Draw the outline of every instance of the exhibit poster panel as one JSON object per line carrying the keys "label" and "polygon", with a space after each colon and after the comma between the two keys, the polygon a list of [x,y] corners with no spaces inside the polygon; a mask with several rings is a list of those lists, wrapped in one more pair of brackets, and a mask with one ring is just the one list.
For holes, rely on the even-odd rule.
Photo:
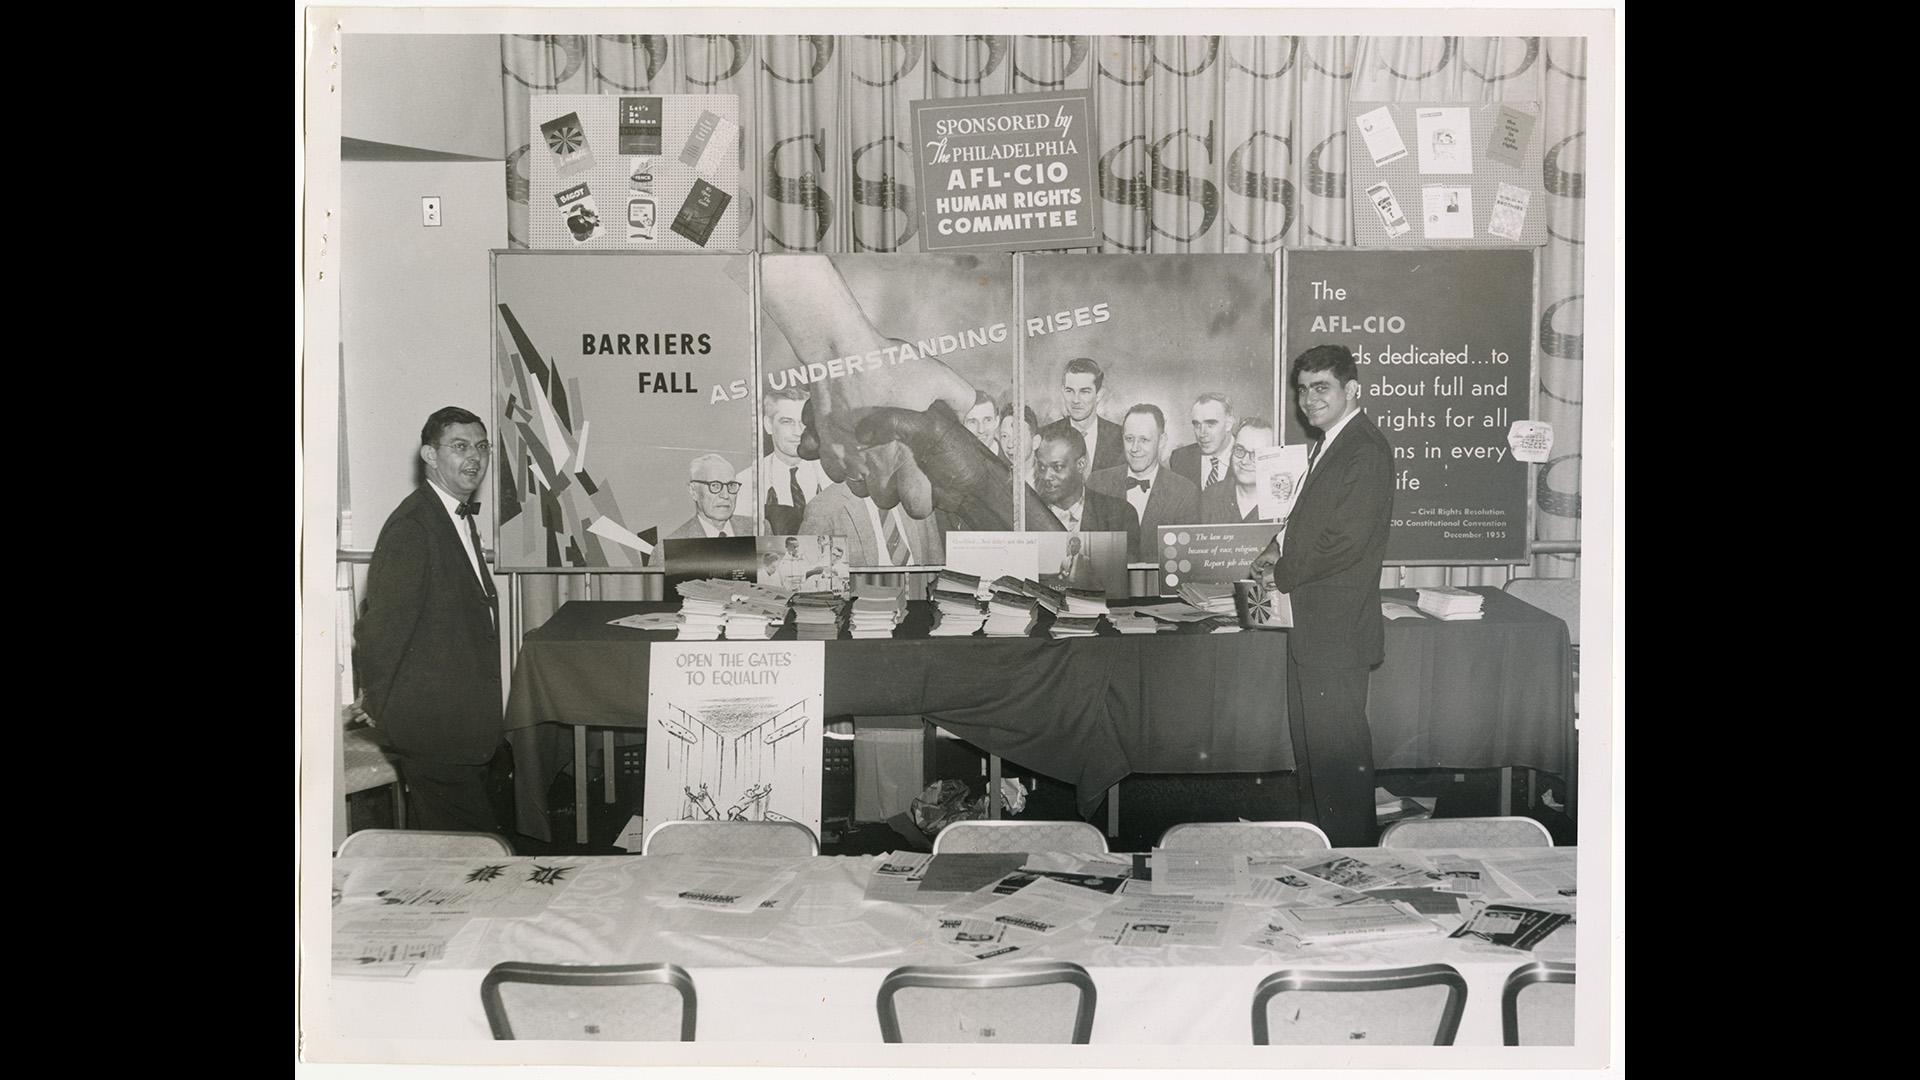
{"label": "exhibit poster panel", "polygon": [[1099,241],[1099,216],[1091,150],[1098,144],[1091,129],[1092,91],[1063,89],[1044,93],[927,99],[911,102],[916,151],[914,156],[925,246],[929,251],[1061,249],[1096,246]]}
{"label": "exhibit poster panel", "polygon": [[728,252],[741,250],[740,159],[742,137],[736,95],[605,94],[601,95],[533,95],[529,102],[528,241],[532,249],[591,249],[673,253]]}
{"label": "exhibit poster panel", "polygon": [[761,431],[760,481],[751,498],[765,534],[829,535],[845,543],[847,560],[856,570],[941,566],[945,561],[944,537],[949,529],[1006,530],[1014,527],[1015,488],[1000,432],[1015,383],[1014,280],[1012,255],[767,255],[760,260],[760,383],[755,408]]}
{"label": "exhibit poster panel", "polygon": [[796,821],[820,833],[823,745],[824,650],[819,641],[751,642],[655,642],[650,650],[643,830],[671,820]]}
{"label": "exhibit poster panel", "polygon": [[[1025,334],[1024,399],[1038,430],[1022,474],[1055,519],[1077,516],[1080,529],[1121,528],[1131,510],[1130,561],[1155,562],[1154,531],[1168,525],[1260,520],[1259,493],[1252,452],[1277,443],[1275,267],[1273,257],[1258,254],[1075,256],[1021,255],[1021,323]],[[1026,529],[1050,529],[1054,523],[1029,512]]]}
{"label": "exhibit poster panel", "polygon": [[[1509,434],[1530,434],[1534,384],[1534,252],[1530,249],[1484,250],[1314,250],[1287,252],[1285,354],[1289,359],[1321,343],[1347,346],[1354,354],[1362,388],[1361,405],[1393,446],[1395,463],[1394,506],[1386,560],[1395,564],[1526,562],[1531,530],[1528,463],[1515,458]],[[1307,435],[1288,387],[1288,443]]]}
{"label": "exhibit poster panel", "polygon": [[511,251],[494,253],[494,424],[498,521],[496,566],[501,572],[570,569],[632,570],[659,566],[657,547],[664,538],[709,536],[701,520],[736,534],[753,534],[746,493],[752,491],[751,404],[744,398],[752,377],[751,269],[748,256],[675,256]]}

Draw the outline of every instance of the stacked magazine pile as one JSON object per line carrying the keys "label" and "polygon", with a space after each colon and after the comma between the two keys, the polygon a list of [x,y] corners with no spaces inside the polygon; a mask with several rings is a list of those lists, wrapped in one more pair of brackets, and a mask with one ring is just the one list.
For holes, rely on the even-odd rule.
{"label": "stacked magazine pile", "polygon": [[844,624],[843,598],[837,592],[798,592],[791,600],[797,640],[834,640]]}
{"label": "stacked magazine pile", "polygon": [[727,639],[735,641],[748,640],[764,640],[773,637],[784,625],[787,617],[789,594],[747,583],[735,583],[727,606],[724,626]]}
{"label": "stacked magazine pile", "polygon": [[1038,623],[1039,603],[1022,580],[1003,575],[993,583],[987,618],[983,628],[988,637],[1025,637]]}
{"label": "stacked magazine pile", "polygon": [[678,583],[676,589],[682,599],[682,605],[678,616],[676,640],[718,640],[736,582],[722,579],[706,579]]}
{"label": "stacked magazine pile", "polygon": [[1050,632],[1054,638],[1094,636],[1102,618],[1108,616],[1109,612],[1104,592],[1098,590],[1064,589],[1062,593],[1063,609],[1058,611]]}
{"label": "stacked magazine pile", "polygon": [[1187,583],[1179,586],[1178,595],[1188,604],[1216,615],[1236,616],[1233,583]]}
{"label": "stacked magazine pile", "polygon": [[1445,621],[1475,620],[1483,618],[1484,597],[1468,590],[1451,586],[1419,588],[1417,606],[1422,612]]}
{"label": "stacked magazine pile", "polygon": [[1163,624],[1150,616],[1134,613],[1117,614],[1110,612],[1107,616],[1108,622],[1122,634],[1153,634],[1159,632]]}
{"label": "stacked magazine pile", "polygon": [[969,636],[980,630],[986,617],[979,594],[983,587],[978,577],[944,570],[929,588],[928,597],[933,603],[933,620],[929,637]]}
{"label": "stacked magazine pile", "polygon": [[891,637],[898,623],[904,618],[907,603],[905,584],[895,586],[864,584],[855,587],[849,627],[852,638],[858,639]]}

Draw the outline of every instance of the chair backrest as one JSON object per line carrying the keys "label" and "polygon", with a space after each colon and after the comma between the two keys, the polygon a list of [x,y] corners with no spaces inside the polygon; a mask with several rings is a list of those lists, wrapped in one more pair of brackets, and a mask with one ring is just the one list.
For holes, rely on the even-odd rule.
{"label": "chair backrest", "polygon": [[1516,969],[1506,980],[1502,1000],[1503,1039],[1505,1045],[1574,1045],[1574,995],[1576,968],[1575,964],[1552,962],[1534,962]]}
{"label": "chair backrest", "polygon": [[1012,821],[967,820],[950,823],[935,836],[932,853],[1049,852],[1071,852],[1104,853],[1108,850],[1104,834],[1096,827],[1081,821]]}
{"label": "chair backrest", "polygon": [[911,966],[898,968],[887,974],[878,993],[877,1006],[884,1041],[891,1043],[1088,1043],[1096,1005],[1096,991],[1088,971],[1076,964],[1065,962],[1011,963],[954,967]]}
{"label": "chair backrest", "polygon": [[382,744],[366,729],[348,729],[342,733],[344,770],[343,781],[345,793],[351,794],[398,782],[399,776],[396,765]]}
{"label": "chair backrest", "polygon": [[1536,578],[1514,578],[1506,584],[1504,591],[1513,596],[1562,619],[1568,625],[1570,644],[1577,647],[1579,642],[1580,579]]}
{"label": "chair backrest", "polygon": [[337,851],[337,857],[415,857],[512,856],[514,852],[509,842],[496,834],[476,832],[445,832],[391,829],[366,829],[350,834]]}
{"label": "chair backrest", "polygon": [[1467,996],[1467,983],[1458,971],[1445,963],[1374,971],[1282,971],[1265,978],[1255,990],[1252,1007],[1253,1042],[1258,1045],[1451,1045],[1458,1028]]}
{"label": "chair backrest", "polygon": [[1331,848],[1330,840],[1320,828],[1308,822],[1288,821],[1265,822],[1206,822],[1175,824],[1161,836],[1157,847],[1169,850],[1241,853],[1255,855],[1265,855],[1314,852]]}
{"label": "chair backrest", "polygon": [[642,855],[695,854],[717,856],[813,856],[819,853],[818,839],[807,825],[789,821],[703,821],[684,820],[662,822],[650,830],[643,842]]}
{"label": "chair backrest", "polygon": [[1524,817],[1470,817],[1408,820],[1394,823],[1383,832],[1378,842],[1381,848],[1428,849],[1554,847],[1551,833],[1539,822]]}
{"label": "chair backrest", "polygon": [[497,965],[484,978],[481,989],[482,1003],[495,1040],[525,1039],[635,1041],[693,1041],[696,1028],[696,995],[691,975],[677,965],[666,963],[613,966],[556,965],[510,962]]}

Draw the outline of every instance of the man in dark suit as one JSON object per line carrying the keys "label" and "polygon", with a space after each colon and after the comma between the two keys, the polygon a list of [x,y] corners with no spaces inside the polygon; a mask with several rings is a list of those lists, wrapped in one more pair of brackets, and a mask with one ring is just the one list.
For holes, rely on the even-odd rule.
{"label": "man in dark suit", "polygon": [[1126,533],[1129,561],[1137,561],[1139,546],[1139,521],[1134,509],[1125,500],[1087,489],[1085,485],[1086,449],[1079,432],[1070,426],[1057,426],[1046,430],[1035,452],[1035,490],[1061,525],[1070,533],[1114,531]]}
{"label": "man in dark suit", "polygon": [[1064,416],[1049,425],[1049,429],[1071,427],[1078,432],[1087,448],[1090,465],[1088,472],[1119,466],[1124,463],[1121,426],[1098,415],[1097,409],[1104,401],[1104,372],[1096,362],[1086,356],[1070,359],[1063,371],[1061,397]]}
{"label": "man in dark suit", "polygon": [[1232,463],[1228,478],[1203,492],[1200,499],[1200,522],[1210,524],[1233,523],[1252,523],[1262,520],[1260,513],[1256,453],[1275,444],[1273,427],[1263,417],[1247,417],[1240,420],[1234,433],[1230,459]]}
{"label": "man in dark suit", "polygon": [[1253,562],[1250,573],[1257,579],[1271,574],[1275,587],[1291,597],[1294,621],[1288,640],[1289,713],[1302,799],[1335,846],[1369,846],[1376,838],[1372,744],[1365,711],[1370,668],[1383,661],[1384,636],[1379,583],[1392,513],[1393,453],[1390,444],[1358,405],[1362,389],[1353,355],[1343,346],[1321,344],[1295,358],[1289,371],[1303,419],[1321,438],[1310,451],[1307,477],[1284,529]]}
{"label": "man in dark suit", "polygon": [[1196,442],[1174,449],[1167,463],[1171,469],[1194,483],[1203,493],[1232,479],[1230,453],[1234,443],[1236,412],[1225,395],[1214,392],[1200,394],[1191,408],[1190,419]]}
{"label": "man in dark suit", "polygon": [[1161,465],[1160,456],[1165,440],[1164,414],[1153,404],[1136,404],[1127,413],[1120,428],[1126,463],[1122,467],[1095,470],[1087,484],[1089,489],[1126,500],[1140,517],[1140,531],[1151,547],[1156,530],[1163,525],[1202,523],[1199,513],[1199,491],[1193,483]]}
{"label": "man in dark suit", "polygon": [[422,429],[419,453],[427,482],[401,503],[382,528],[369,568],[367,609],[356,626],[356,669],[365,689],[366,713],[386,733],[410,791],[410,824],[428,830],[493,831],[497,828],[487,789],[487,768],[502,744],[502,701],[496,594],[483,555],[477,525],[477,493],[491,462],[486,428],[476,415],[451,405],[434,412]]}

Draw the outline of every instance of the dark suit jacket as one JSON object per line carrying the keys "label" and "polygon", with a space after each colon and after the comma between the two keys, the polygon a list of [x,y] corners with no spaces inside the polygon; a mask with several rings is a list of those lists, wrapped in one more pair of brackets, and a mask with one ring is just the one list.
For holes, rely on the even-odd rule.
{"label": "dark suit jacket", "polygon": [[424,484],[398,506],[382,528],[369,569],[367,606],[356,626],[356,671],[367,694],[366,709],[400,753],[448,763],[479,764],[490,760],[503,734],[499,639],[487,597],[450,518],[430,484]]}
{"label": "dark suit jacket", "polygon": [[[1089,466],[1089,472],[1125,465],[1124,449],[1122,443],[1123,434],[1120,425],[1101,417],[1097,417],[1097,433],[1092,459]],[[1071,426],[1071,421],[1063,416],[1042,428],[1042,435],[1051,430]]]}
{"label": "dark suit jacket", "polygon": [[1082,532],[1125,532],[1129,562],[1138,561],[1139,541],[1139,519],[1132,506],[1123,499],[1088,489],[1084,491],[1080,527]]}
{"label": "dark suit jacket", "polygon": [[[1166,466],[1158,469],[1152,482],[1140,521],[1141,535],[1151,536],[1155,530],[1164,525],[1202,523],[1199,513],[1199,490],[1195,485]],[[1129,473],[1124,464],[1118,468],[1099,470],[1087,481],[1089,489],[1125,500]]]}
{"label": "dark suit jacket", "polygon": [[[1172,450],[1167,466],[1192,482],[1197,490],[1204,486],[1204,470],[1201,465],[1202,457],[1197,443],[1191,443]],[[1231,443],[1223,457],[1221,478],[1219,483],[1232,483]]]}
{"label": "dark suit jacket", "polygon": [[1391,445],[1364,411],[1350,421],[1310,473],[1289,518],[1275,577],[1277,588],[1290,594],[1295,622],[1288,643],[1298,663],[1337,667],[1370,667],[1382,662],[1384,635],[1379,584],[1392,514],[1393,462]]}
{"label": "dark suit jacket", "polygon": [[1258,505],[1244,515],[1239,510],[1236,484],[1229,476],[1201,494],[1199,504],[1200,522],[1209,524],[1224,523],[1250,523],[1260,521]]}

